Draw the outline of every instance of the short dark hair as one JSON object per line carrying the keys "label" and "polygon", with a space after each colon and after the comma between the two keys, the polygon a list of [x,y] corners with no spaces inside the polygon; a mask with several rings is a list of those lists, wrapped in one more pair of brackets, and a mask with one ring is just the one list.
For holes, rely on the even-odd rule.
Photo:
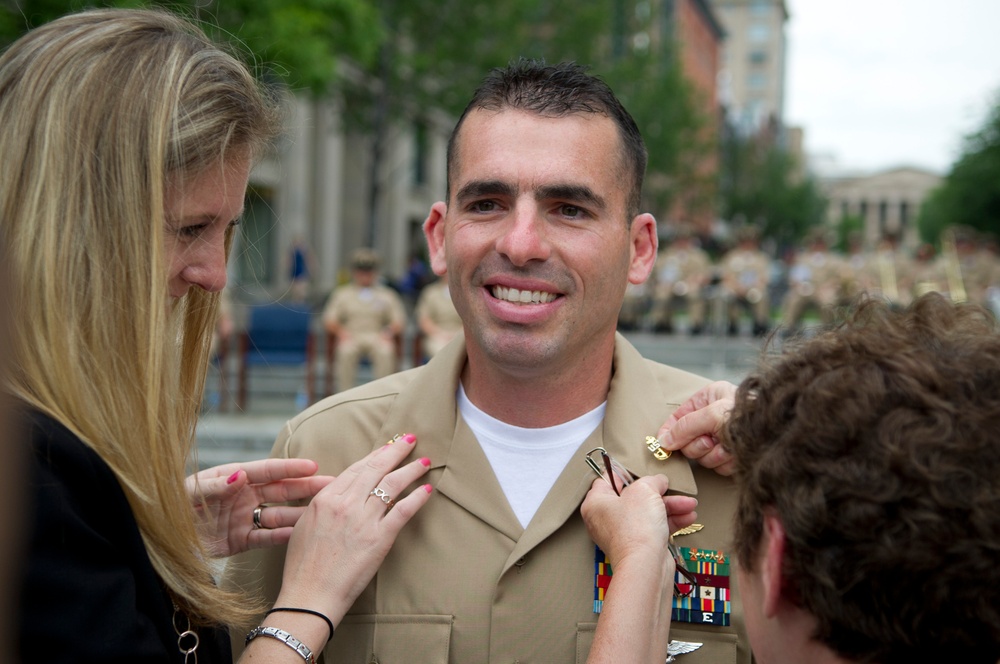
{"label": "short dark hair", "polygon": [[931,292],[900,313],[877,301],[863,302],[847,323],[800,344],[742,383],[722,438],[735,457],[739,496],[734,548],[741,565],[751,570],[759,552],[765,513],[775,513],[786,530],[782,590],[817,619],[815,638],[847,659],[891,663],[921,661],[997,662],[1000,654],[1000,335],[993,314],[975,305],[957,305]]}
{"label": "short dark hair", "polygon": [[627,212],[629,220],[639,213],[642,187],[647,161],[647,153],[642,137],[634,120],[604,81],[598,77],[587,73],[587,68],[572,62],[548,65],[541,61],[522,58],[490,72],[476,91],[456,124],[449,140],[447,153],[448,197],[450,201],[451,174],[456,167],[458,135],[465,119],[471,111],[478,109],[497,111],[508,109],[519,110],[554,118],[587,113],[605,115],[616,123],[623,149],[621,179],[630,183],[626,199]]}

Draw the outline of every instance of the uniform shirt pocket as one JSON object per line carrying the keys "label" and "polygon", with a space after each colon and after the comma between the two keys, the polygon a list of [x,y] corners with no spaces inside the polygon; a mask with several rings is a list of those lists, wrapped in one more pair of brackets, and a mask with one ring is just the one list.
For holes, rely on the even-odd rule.
{"label": "uniform shirt pocket", "polygon": [[417,661],[428,664],[448,664],[453,615],[401,614],[349,614],[337,628],[334,636],[324,651],[324,661],[339,664],[411,664]]}
{"label": "uniform shirt pocket", "polygon": [[[675,624],[670,629],[671,640],[693,644],[703,644],[691,652],[677,656],[676,664],[736,664],[738,660],[738,636],[730,632],[702,630],[688,630]],[[597,622],[578,623],[576,660],[577,664],[585,664],[590,652]]]}

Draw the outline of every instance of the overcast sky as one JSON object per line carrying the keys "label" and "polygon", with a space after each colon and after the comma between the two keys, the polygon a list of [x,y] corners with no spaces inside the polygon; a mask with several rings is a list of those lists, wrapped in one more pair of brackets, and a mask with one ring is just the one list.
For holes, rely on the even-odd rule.
{"label": "overcast sky", "polygon": [[785,0],[789,9],[785,123],[804,128],[806,153],[832,159],[843,169],[875,170],[901,165],[916,165],[945,173],[959,154],[962,137],[982,125],[989,103],[1000,96],[1000,0]]}

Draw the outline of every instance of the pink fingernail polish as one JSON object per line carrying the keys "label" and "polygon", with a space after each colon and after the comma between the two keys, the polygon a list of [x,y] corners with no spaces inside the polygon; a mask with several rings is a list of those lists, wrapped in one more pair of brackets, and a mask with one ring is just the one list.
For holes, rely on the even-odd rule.
{"label": "pink fingernail polish", "polygon": [[427,493],[431,493],[433,489],[431,484],[425,484],[427,485],[423,485],[423,488]]}
{"label": "pink fingernail polish", "polygon": [[403,436],[403,440],[409,444],[411,444],[415,443],[416,439],[415,435],[411,434],[405,434],[407,435]]}
{"label": "pink fingernail polish", "polygon": [[234,483],[239,478],[240,472],[239,470],[237,471],[227,478],[227,485],[230,484]]}
{"label": "pink fingernail polish", "polygon": [[425,457],[426,458],[421,458],[420,457],[419,462],[426,467],[430,467],[431,463],[430,459]]}

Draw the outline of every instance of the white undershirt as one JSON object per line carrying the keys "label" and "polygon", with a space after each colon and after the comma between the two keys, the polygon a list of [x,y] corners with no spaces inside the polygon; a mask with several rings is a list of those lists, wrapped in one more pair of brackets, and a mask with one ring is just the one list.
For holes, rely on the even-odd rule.
{"label": "white undershirt", "polygon": [[583,442],[600,424],[604,417],[606,402],[578,418],[556,426],[541,428],[523,428],[507,424],[483,412],[470,401],[460,383],[457,394],[459,411],[479,442],[513,511],[523,527],[527,526],[560,474]]}

